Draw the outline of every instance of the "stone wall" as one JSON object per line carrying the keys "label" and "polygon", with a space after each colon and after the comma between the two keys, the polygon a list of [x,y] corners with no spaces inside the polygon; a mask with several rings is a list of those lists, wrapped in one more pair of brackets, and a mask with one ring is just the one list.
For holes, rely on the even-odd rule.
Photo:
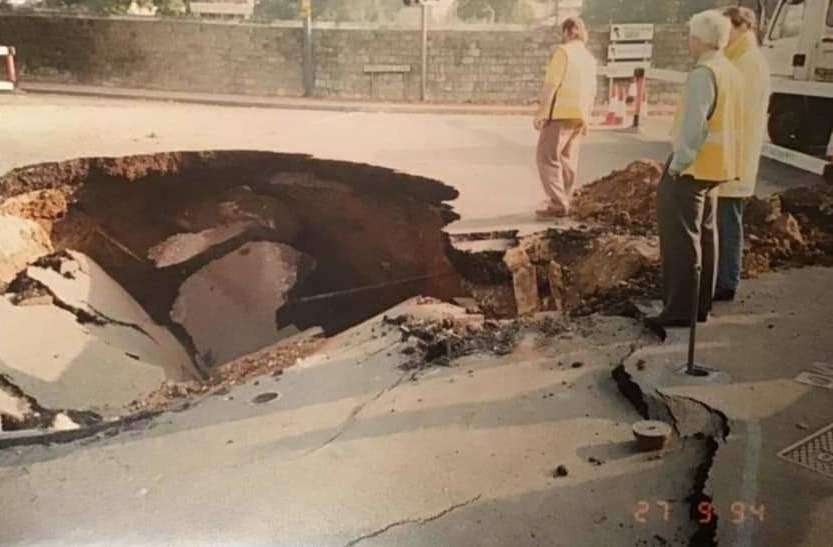
{"label": "stone wall", "polygon": [[[287,96],[303,95],[303,30],[294,22],[266,25],[163,19],[108,18],[1,14],[0,19],[0,44],[17,46],[21,78],[33,81],[64,82],[164,90]],[[535,101],[547,61],[557,41],[552,29],[502,26],[497,28],[437,29],[430,33],[427,89],[429,100],[440,102],[527,103]],[[383,28],[329,25],[317,26],[313,32],[316,79],[316,97],[418,101],[420,89],[420,32],[414,29]],[[654,66],[666,68],[686,68],[688,64],[682,26],[660,26],[656,38]],[[605,59],[608,33],[605,28],[592,31],[591,46],[598,59]],[[676,93],[675,87],[656,84],[651,86],[651,102],[667,102],[667,96]],[[367,65],[395,65],[408,67],[410,72],[371,74],[364,72]],[[605,101],[608,92],[602,78],[599,99]]]}

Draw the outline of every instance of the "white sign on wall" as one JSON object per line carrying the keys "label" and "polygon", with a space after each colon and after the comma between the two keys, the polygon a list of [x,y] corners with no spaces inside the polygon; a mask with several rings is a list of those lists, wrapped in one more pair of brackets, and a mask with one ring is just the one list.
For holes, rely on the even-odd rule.
{"label": "white sign on wall", "polygon": [[654,30],[655,28],[653,24],[615,24],[611,26],[610,42],[631,41],[652,41],[654,36]]}
{"label": "white sign on wall", "polygon": [[627,60],[636,60],[651,59],[653,55],[653,45],[650,43],[615,43],[608,46],[608,60],[612,61]]}

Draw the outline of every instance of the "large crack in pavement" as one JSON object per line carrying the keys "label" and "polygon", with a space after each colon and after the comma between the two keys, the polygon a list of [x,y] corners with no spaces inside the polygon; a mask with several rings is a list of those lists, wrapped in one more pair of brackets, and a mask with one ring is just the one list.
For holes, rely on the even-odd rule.
{"label": "large crack in pavement", "polygon": [[392,529],[402,526],[413,524],[422,525],[435,521],[449,514],[458,509],[474,504],[482,498],[482,493],[468,500],[455,504],[439,512],[427,517],[406,519],[400,520],[389,524],[384,527],[354,539],[347,543],[344,547],[352,547],[365,540],[372,539],[384,534]]}
{"label": "large crack in pavement", "polygon": [[370,405],[377,401],[387,393],[398,387],[407,378],[413,375],[407,371],[403,373],[390,385],[381,390],[370,398],[354,407],[343,422],[339,426],[334,434],[322,443],[304,453],[301,457],[305,457],[317,452],[339,439],[356,421],[357,417]]}
{"label": "large crack in pavement", "polygon": [[725,442],[731,431],[729,418],[722,412],[694,398],[667,394],[657,389],[646,391],[638,384],[626,370],[626,362],[635,355],[639,348],[635,346],[633,350],[613,369],[612,374],[620,392],[635,408],[643,418],[663,421],[672,425],[676,434],[681,440],[696,439],[705,442],[705,456],[696,471],[692,488],[686,499],[689,504],[689,517],[697,525],[697,530],[690,539],[689,545],[693,547],[708,547],[717,545],[717,534],[719,519],[712,496],[707,493],[707,483],[721,442]]}

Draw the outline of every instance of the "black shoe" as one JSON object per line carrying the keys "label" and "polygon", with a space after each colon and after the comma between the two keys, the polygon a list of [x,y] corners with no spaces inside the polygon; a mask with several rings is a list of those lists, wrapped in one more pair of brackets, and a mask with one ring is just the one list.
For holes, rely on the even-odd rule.
{"label": "black shoe", "polygon": [[726,289],[722,289],[718,288],[713,296],[712,301],[717,302],[731,302],[735,300],[736,292],[733,290]]}
{"label": "black shoe", "polygon": [[[646,325],[654,330],[658,328],[664,329],[667,328],[688,328],[692,325],[689,319],[671,319],[663,317],[661,316],[646,317],[644,321]],[[702,313],[698,315],[698,323],[706,323],[709,317],[709,313]]]}

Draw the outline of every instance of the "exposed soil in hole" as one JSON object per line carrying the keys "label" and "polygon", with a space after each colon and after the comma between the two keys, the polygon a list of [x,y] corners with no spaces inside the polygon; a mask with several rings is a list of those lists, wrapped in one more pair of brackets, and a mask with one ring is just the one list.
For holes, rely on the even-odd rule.
{"label": "exposed soil in hole", "polygon": [[[56,250],[71,248],[89,255],[135,297],[159,324],[171,325],[170,312],[183,282],[203,267],[252,241],[280,242],[312,258],[317,266],[291,291],[294,298],[425,275],[436,277],[376,293],[358,310],[353,302],[329,302],[307,308],[299,305],[293,318],[300,329],[323,323],[325,330],[337,330],[416,293],[453,296],[458,283],[444,253],[446,242],[440,228],[458,217],[442,202],[456,198],[458,192],[438,182],[365,165],[317,160],[307,156],[252,152],[214,152],[206,153],[174,153],[118,158],[93,158],[38,165],[13,171],[0,179],[1,212],[35,220],[47,229]],[[177,238],[201,238],[205,240],[178,251]]]}
{"label": "exposed soil in hole", "polygon": [[[100,378],[101,371],[76,372],[98,361],[136,369],[120,379],[138,390],[126,401],[124,393],[104,393],[94,408],[104,415],[159,408],[179,397],[205,394],[256,375],[279,371],[316,347],[310,340],[275,346],[280,340],[317,325],[331,335],[418,294],[447,300],[470,294],[469,310],[489,318],[511,318],[551,309],[578,316],[596,312],[631,315],[633,298],[658,297],[658,245],[655,226],[656,187],[662,167],[655,162],[637,162],[584,188],[576,200],[576,217],[587,224],[568,230],[553,229],[521,238],[514,231],[453,236],[453,243],[441,229],[457,217],[446,203],[458,193],[440,182],[364,165],[319,160],[306,156],[256,152],[188,152],[116,158],[90,158],[17,169],[0,178],[0,235],[15,246],[4,259],[0,313],[31,325],[67,321],[80,325],[70,335],[77,347],[55,343],[53,332],[36,333],[63,367],[49,367],[23,379],[21,394],[60,388],[90,384],[85,374]],[[747,216],[748,253],[744,271],[748,277],[783,266],[833,263],[833,192],[832,188],[796,189],[766,200],[751,199]],[[440,364],[474,351],[510,352],[519,323],[481,321],[477,324],[398,323],[413,349],[412,368]],[[16,398],[31,408],[89,408],[55,396],[53,402]],[[28,423],[24,412],[16,412],[7,423]],[[0,374],[15,370],[15,364],[0,363]],[[181,353],[194,360],[196,369],[182,363]],[[541,329],[561,329],[555,322]],[[75,351],[95,343],[94,350]]]}
{"label": "exposed soil in hole", "polygon": [[[0,312],[13,318],[25,313],[31,322],[70,318],[80,325],[68,333],[31,333],[30,347],[42,341],[62,364],[26,377],[27,388],[50,393],[57,389],[56,378],[74,385],[91,356],[85,336],[95,340],[97,361],[114,348],[121,349],[120,361],[140,368],[182,366],[173,358],[151,354],[159,342],[155,327],[171,332],[197,365],[192,376],[213,377],[204,385],[240,379],[221,364],[233,362],[246,370],[265,370],[259,365],[236,360],[306,329],[319,326],[328,334],[336,333],[419,293],[446,299],[463,294],[458,275],[447,258],[448,238],[441,229],[457,217],[445,202],[457,197],[456,191],[440,182],[367,165],[319,160],[309,156],[245,151],[167,153],[116,158],[89,158],[25,167],[0,177],[0,219],[10,219],[2,234],[32,233],[15,244],[15,254],[2,262],[13,265],[0,281],[0,291],[6,291]],[[166,374],[162,391],[202,390],[202,383]],[[29,371],[33,366],[4,352],[0,371]],[[120,396],[100,403],[105,407],[119,404]],[[109,314],[99,309],[113,304]],[[52,404],[63,404],[60,395]]]}
{"label": "exposed soil in hole", "polygon": [[[656,224],[656,191],[663,165],[653,161],[638,161],[583,188],[575,200],[575,218],[586,223],[578,229],[554,229],[520,238],[514,233],[453,236],[452,260],[463,278],[463,283],[487,315],[509,317],[545,310],[561,310],[577,316],[597,312],[627,315],[633,314],[632,299],[659,298],[659,251]],[[747,239],[743,273],[747,279],[778,268],[811,265],[833,265],[833,186],[789,190],[766,199],[749,199],[745,223]]]}

